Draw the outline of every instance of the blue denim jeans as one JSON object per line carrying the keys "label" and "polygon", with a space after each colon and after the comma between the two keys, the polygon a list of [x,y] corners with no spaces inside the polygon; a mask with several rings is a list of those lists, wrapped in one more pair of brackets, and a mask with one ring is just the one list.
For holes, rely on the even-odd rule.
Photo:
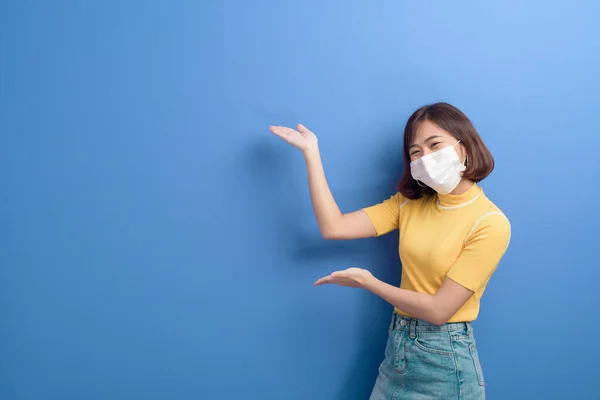
{"label": "blue denim jeans", "polygon": [[471,322],[449,323],[440,326],[431,324],[421,320],[404,317],[394,313],[391,321],[384,359],[379,368],[379,373],[369,400],[417,399],[446,400],[456,399],[465,400],[485,400],[485,383],[472,329]]}

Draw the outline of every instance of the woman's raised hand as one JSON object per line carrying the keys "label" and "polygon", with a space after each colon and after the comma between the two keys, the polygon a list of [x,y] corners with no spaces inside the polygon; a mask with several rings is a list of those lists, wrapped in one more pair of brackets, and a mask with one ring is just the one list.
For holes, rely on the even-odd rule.
{"label": "woman's raised hand", "polygon": [[304,152],[317,148],[318,144],[318,139],[314,133],[301,124],[299,124],[296,130],[288,127],[278,126],[270,126],[271,132],[278,136],[293,146]]}

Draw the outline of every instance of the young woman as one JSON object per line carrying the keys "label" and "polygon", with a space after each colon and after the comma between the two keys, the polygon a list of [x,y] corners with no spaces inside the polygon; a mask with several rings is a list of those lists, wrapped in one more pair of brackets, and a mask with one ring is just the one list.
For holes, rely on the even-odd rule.
{"label": "young woman", "polygon": [[295,129],[272,126],[271,131],[302,151],[307,165],[311,199],[321,233],[327,239],[343,240],[381,236],[396,229],[400,231],[399,250],[402,267],[401,283],[399,288],[380,281],[365,269],[353,268],[335,272],[316,281],[314,285],[333,284],[367,289],[394,305],[387,346],[371,396],[371,400],[396,399],[485,399],[485,384],[471,323],[479,314],[480,300],[490,278],[508,247],[511,231],[508,219],[477,184],[491,173],[494,167],[492,156],[467,117],[455,107],[446,103],[437,103],[417,109],[407,122],[404,132],[404,154],[405,171],[396,194],[378,204],[345,214],[340,211],[328,187],[319,154],[317,137],[301,124]]}

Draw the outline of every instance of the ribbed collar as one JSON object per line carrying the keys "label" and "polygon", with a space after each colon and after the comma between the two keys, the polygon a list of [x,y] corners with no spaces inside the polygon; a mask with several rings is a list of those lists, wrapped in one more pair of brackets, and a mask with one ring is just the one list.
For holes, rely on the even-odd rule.
{"label": "ribbed collar", "polygon": [[463,207],[468,205],[473,202],[483,194],[483,191],[475,182],[467,191],[459,195],[445,194],[438,194],[438,207],[442,209],[451,209]]}

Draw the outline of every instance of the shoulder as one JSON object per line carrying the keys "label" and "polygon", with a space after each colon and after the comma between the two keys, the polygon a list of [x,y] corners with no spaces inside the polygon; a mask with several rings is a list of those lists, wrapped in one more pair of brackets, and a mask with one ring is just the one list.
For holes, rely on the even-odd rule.
{"label": "shoulder", "polygon": [[490,210],[480,216],[474,224],[472,230],[474,230],[478,228],[489,227],[493,228],[494,230],[509,231],[511,226],[510,222],[508,218],[502,211],[498,210]]}
{"label": "shoulder", "polygon": [[384,200],[380,203],[378,204],[385,204],[390,205],[399,209],[401,209],[410,204],[419,200],[412,200],[405,197],[399,192],[396,192],[396,193],[390,196]]}
{"label": "shoulder", "polygon": [[407,209],[420,209],[436,205],[436,196],[426,195],[416,199],[410,199],[403,196],[400,194],[400,204]]}
{"label": "shoulder", "polygon": [[467,237],[467,240],[475,234],[484,232],[488,235],[498,238],[502,238],[506,240],[510,240],[511,232],[511,222],[504,212],[493,202],[485,196],[483,204],[478,213]]}

